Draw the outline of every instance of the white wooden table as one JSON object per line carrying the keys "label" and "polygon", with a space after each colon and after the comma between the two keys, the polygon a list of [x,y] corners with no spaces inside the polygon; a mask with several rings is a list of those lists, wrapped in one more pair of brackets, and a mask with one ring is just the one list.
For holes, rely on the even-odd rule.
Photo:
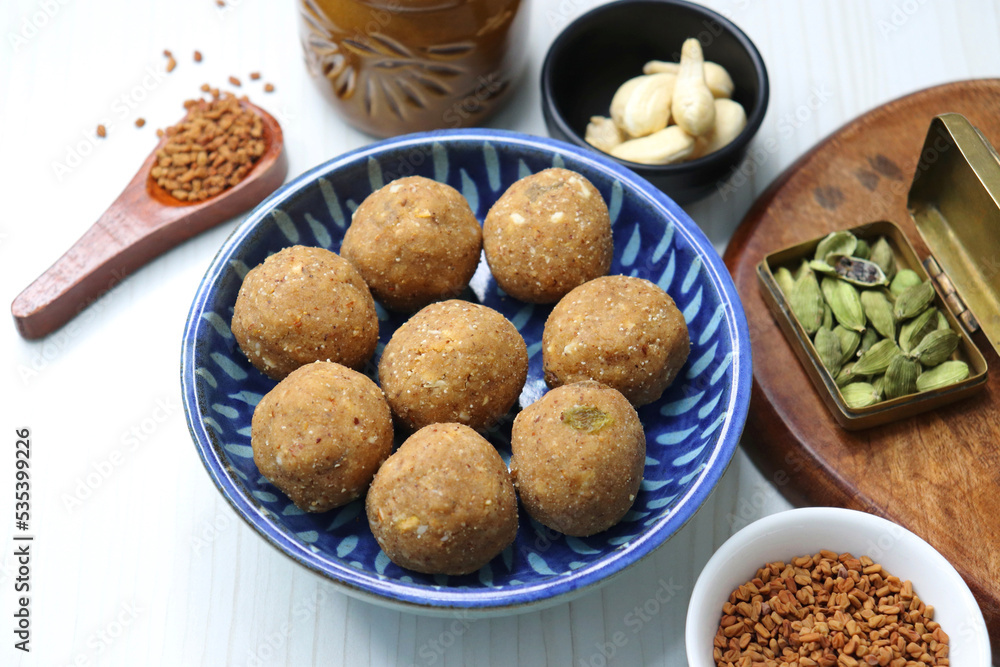
{"label": "white wooden table", "polygon": [[[693,582],[714,549],[742,524],[789,506],[740,452],[716,491],[695,518],[658,552],[600,591],[545,611],[489,620],[428,619],[355,601],[271,548],[234,515],[205,473],[186,430],[179,398],[178,360],[181,331],[193,293],[213,254],[240,219],[222,225],[154,261],[87,310],[73,324],[41,342],[23,342],[9,323],[0,328],[3,358],[0,517],[0,664],[39,665],[543,665],[684,665],[684,617]],[[229,0],[225,10],[210,0],[143,2],[121,0],[5,0],[0,7],[0,283],[5,304],[61,254],[119,193],[155,142],[154,128],[172,124],[201,83],[223,84],[231,73],[243,79],[245,92],[276,115],[284,128],[292,176],[371,140],[339,122],[306,74],[298,41],[295,1]],[[995,0],[948,2],[941,0],[714,0],[707,3],[733,19],[756,42],[770,68],[771,100],[747,183],[687,208],[720,251],[753,200],[769,182],[818,140],[871,107],[914,90],[950,80],[1000,75],[1000,7]],[[28,426],[32,433],[31,654],[14,650],[14,429]],[[530,69],[510,105],[490,125],[545,135],[539,104],[538,72],[545,49],[563,25],[596,3],[592,0],[531,0]],[[171,48],[180,63],[172,74],[163,77],[163,49]],[[601,649],[618,631],[627,639],[609,660]],[[646,604],[661,584],[673,592],[668,604]],[[98,122],[109,126],[106,141],[93,138]],[[278,87],[272,96],[261,93],[264,80]],[[191,62],[194,48],[205,53],[203,64]],[[251,84],[248,74],[261,70],[263,81]]]}

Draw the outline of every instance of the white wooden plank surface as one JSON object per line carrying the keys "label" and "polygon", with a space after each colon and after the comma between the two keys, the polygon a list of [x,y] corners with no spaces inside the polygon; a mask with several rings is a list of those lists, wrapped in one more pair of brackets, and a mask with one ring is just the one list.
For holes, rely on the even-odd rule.
{"label": "white wooden plank surface", "polygon": [[[0,390],[4,451],[12,449],[14,427],[33,428],[33,651],[25,656],[11,647],[13,463],[0,461],[0,521],[4,543],[0,566],[0,664],[39,665],[577,665],[683,665],[685,607],[696,576],[715,548],[742,524],[789,506],[740,452],[713,496],[676,538],[606,588],[543,612],[488,620],[432,619],[391,611],[350,599],[266,545],[234,515],[210,482],[188,437],[179,401],[178,358],[181,328],[197,284],[216,250],[239,219],[208,232],[139,271],[61,332],[42,342],[22,342],[10,325],[0,327],[5,360]],[[219,85],[232,73],[244,79],[244,90],[277,115],[284,127],[292,176],[370,140],[338,121],[304,72],[294,1],[234,0],[222,11],[210,0],[141,3],[124,0],[5,0],[0,8],[0,283],[5,303],[56,259],[114,199],[156,141],[153,128],[167,126],[181,115],[180,103],[206,81]],[[746,183],[687,208],[720,251],[755,197],[773,178],[822,137],[867,109],[911,91],[950,80],[1000,75],[1000,7],[996,1],[891,0],[715,0],[707,3],[735,20],[756,42],[768,64],[772,88],[769,112],[755,144],[757,160]],[[512,102],[490,125],[544,135],[537,82],[541,58],[558,30],[595,0],[531,0],[530,67]],[[651,615],[636,613],[662,582],[673,594]],[[180,65],[169,77],[148,75],[163,67],[163,48],[173,49]],[[258,69],[278,92],[265,97],[247,76]],[[618,631],[628,639],[609,661],[600,650]],[[92,139],[98,122],[110,125],[107,141]],[[206,54],[200,66],[190,61],[195,48]],[[148,121],[143,131],[131,125],[140,115]],[[69,507],[67,497],[88,495]]]}

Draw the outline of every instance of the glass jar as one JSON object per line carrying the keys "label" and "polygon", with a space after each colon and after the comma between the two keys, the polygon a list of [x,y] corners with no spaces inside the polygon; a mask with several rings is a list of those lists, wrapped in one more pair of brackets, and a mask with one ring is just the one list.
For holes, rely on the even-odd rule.
{"label": "glass jar", "polygon": [[318,79],[327,96],[350,123],[369,134],[386,137],[415,131],[478,125],[498,106],[516,81],[526,52],[527,20],[526,0],[301,0],[302,40],[309,71]]}

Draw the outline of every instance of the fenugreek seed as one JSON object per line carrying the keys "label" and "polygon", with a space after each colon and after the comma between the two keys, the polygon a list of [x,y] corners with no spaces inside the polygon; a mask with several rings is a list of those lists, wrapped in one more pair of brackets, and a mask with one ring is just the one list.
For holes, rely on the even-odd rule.
{"label": "fenugreek seed", "polygon": [[229,76],[228,80],[230,84],[236,87],[240,87],[241,85],[241,80],[234,76]]}
{"label": "fenugreek seed", "polygon": [[928,280],[920,284],[909,288],[898,296],[894,306],[894,314],[897,319],[902,320],[909,319],[918,315],[926,309],[934,299],[935,291],[931,282]]}
{"label": "fenugreek seed", "polygon": [[871,248],[870,258],[869,259],[880,267],[887,279],[892,280],[896,272],[896,266],[894,254],[890,245],[884,237],[880,237]]}
{"label": "fenugreek seed", "polygon": [[172,72],[175,68],[177,64],[176,60],[171,56],[168,60],[166,67],[166,72],[168,73]]}
{"label": "fenugreek seed", "polygon": [[821,283],[821,290],[826,301],[830,306],[838,323],[848,328],[862,333],[865,329],[866,319],[857,289],[852,285],[844,281],[828,277],[824,277]]}
{"label": "fenugreek seed", "polygon": [[146,123],[145,119],[140,117],[135,120],[135,126],[138,128],[142,128],[145,124]]}
{"label": "fenugreek seed", "polygon": [[98,124],[96,132],[97,136],[104,139],[107,135],[106,127],[102,124]]}
{"label": "fenugreek seed", "polygon": [[845,231],[838,231],[830,234],[820,241],[817,247],[813,259],[826,261],[827,255],[834,253],[850,256],[854,253],[857,246],[857,238],[849,232]]}
{"label": "fenugreek seed", "polygon": [[907,395],[916,391],[916,383],[921,371],[921,364],[900,354],[894,358],[887,369],[885,375],[885,393],[887,400]]}
{"label": "fenugreek seed", "polygon": [[195,50],[193,56],[194,62],[198,63],[202,62],[203,58],[202,54],[199,50]]}
{"label": "fenugreek seed", "polygon": [[882,291],[876,290],[864,290],[860,296],[861,302],[866,316],[876,330],[885,338],[895,340],[896,336],[896,321],[893,315],[892,305]]}
{"label": "fenugreek seed", "polygon": [[964,361],[946,361],[933,368],[926,370],[918,377],[916,385],[919,391],[927,391],[946,387],[966,379],[969,375],[969,367]]}
{"label": "fenugreek seed", "polygon": [[900,348],[904,353],[908,353],[919,344],[928,333],[937,329],[937,318],[939,311],[932,307],[925,310],[917,316],[904,324],[900,329],[899,342]]}
{"label": "fenugreek seed", "polygon": [[927,367],[934,367],[948,359],[957,348],[961,338],[954,331],[949,330],[935,330],[928,333],[910,353],[909,356]]}
{"label": "fenugreek seed", "polygon": [[264,87],[264,92],[269,93],[270,93],[274,92],[275,88],[275,86],[271,83],[266,83]]}
{"label": "fenugreek seed", "polygon": [[255,71],[249,74],[251,80],[259,80],[261,77],[260,73]]}
{"label": "fenugreek seed", "polygon": [[872,375],[885,372],[891,362],[895,357],[900,355],[900,350],[892,340],[887,339],[883,339],[874,344],[868,350],[864,352],[856,363],[853,371],[858,374]]}

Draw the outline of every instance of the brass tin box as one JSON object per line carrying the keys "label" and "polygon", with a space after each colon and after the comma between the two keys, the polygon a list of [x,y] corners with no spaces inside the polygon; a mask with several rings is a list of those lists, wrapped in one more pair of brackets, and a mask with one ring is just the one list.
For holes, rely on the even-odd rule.
{"label": "brass tin box", "polygon": [[837,422],[846,429],[864,429],[910,416],[965,398],[985,386],[988,370],[986,360],[969,335],[980,329],[993,347],[1000,352],[1000,158],[987,140],[960,114],[942,114],[931,122],[907,201],[908,210],[932,255],[921,262],[902,230],[890,221],[862,223],[847,230],[872,244],[883,235],[893,248],[897,267],[914,270],[923,280],[931,278],[937,291],[933,305],[944,313],[953,330],[961,336],[956,356],[969,364],[969,377],[948,387],[910,394],[857,409],[848,407],[835,381],[823,365],[809,335],[794,316],[773,272],[783,266],[793,270],[805,259],[812,259],[821,237],[770,254],[756,267],[763,297],[792,347]]}

